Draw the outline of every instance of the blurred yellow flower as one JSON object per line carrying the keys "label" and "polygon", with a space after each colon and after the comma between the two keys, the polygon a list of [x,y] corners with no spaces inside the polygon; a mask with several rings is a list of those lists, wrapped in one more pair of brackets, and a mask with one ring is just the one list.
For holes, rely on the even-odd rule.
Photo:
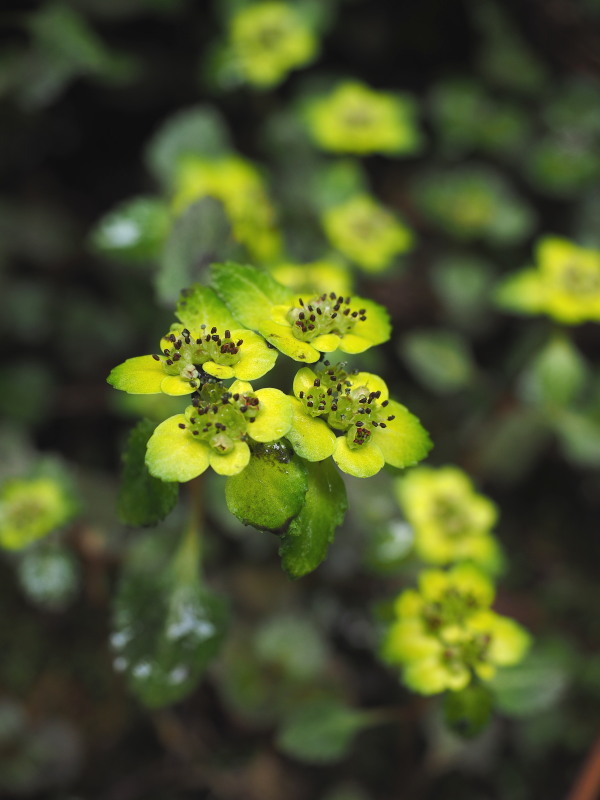
{"label": "blurred yellow flower", "polygon": [[352,197],[343,203],[332,207],[325,211],[322,218],[323,227],[330,242],[339,252],[368,272],[375,273],[380,272],[389,266],[395,257],[409,250],[413,243],[414,238],[411,230],[392,213],[368,195],[360,194]]}
{"label": "blurred yellow flower", "polygon": [[40,476],[31,478],[13,479],[6,482],[0,489],[0,547],[13,550],[25,548],[35,541],[48,535],[71,520],[77,510],[73,495],[62,481],[51,476]]}
{"label": "blurred yellow flower", "polygon": [[346,295],[352,292],[352,276],[350,271],[344,263],[332,257],[306,263],[281,262],[277,263],[270,268],[270,272],[278,282],[300,294],[312,291],[319,293],[333,291],[337,294]]}
{"label": "blurred yellow flower", "polygon": [[521,661],[530,644],[530,637],[526,630],[512,619],[498,615],[489,608],[494,598],[494,587],[488,579],[472,565],[460,565],[447,572],[439,571],[424,571],[419,578],[419,590],[408,589],[399,595],[394,606],[396,618],[389,627],[382,645],[382,655],[388,662],[403,667],[403,682],[411,689],[422,694],[435,694],[444,690],[461,691],[474,680],[489,680],[493,678],[498,667],[511,665]]}
{"label": "blurred yellow flower", "polygon": [[179,213],[199,199],[209,196],[222,202],[232,226],[234,237],[247,248],[250,255],[260,261],[271,260],[278,256],[281,246],[280,236],[276,228],[275,212],[267,193],[264,181],[256,167],[250,162],[238,156],[228,156],[220,159],[208,160],[190,156],[181,160],[176,177],[172,204],[175,212]]}
{"label": "blurred yellow flower", "polygon": [[419,467],[395,480],[395,493],[403,513],[414,531],[415,549],[420,558],[429,563],[440,565],[466,560],[472,561],[489,571],[497,571],[500,565],[501,557],[499,547],[491,532],[497,518],[497,509],[489,499],[476,492],[468,475],[458,468],[449,466],[441,468]]}
{"label": "blurred yellow flower", "polygon": [[305,114],[309,132],[316,144],[327,151],[363,155],[374,153],[383,153],[389,155],[409,154],[419,149],[421,144],[421,134],[416,125],[416,113],[413,100],[406,96],[376,91],[357,81],[347,81],[340,84],[328,96],[320,96],[307,103]]}
{"label": "blurred yellow flower", "polygon": [[537,268],[528,268],[508,277],[499,285],[496,296],[499,306],[518,313],[544,313],[561,323],[570,325],[579,324],[588,321],[600,322],[600,251],[581,247],[565,239],[546,235],[538,241],[536,249]]}
{"label": "blurred yellow flower", "polygon": [[289,71],[302,66],[312,60],[318,52],[318,41],[303,17],[291,4],[280,2],[261,2],[244,8],[231,18],[229,31],[231,54],[238,70],[247,82],[261,88],[271,87],[283,80]]}

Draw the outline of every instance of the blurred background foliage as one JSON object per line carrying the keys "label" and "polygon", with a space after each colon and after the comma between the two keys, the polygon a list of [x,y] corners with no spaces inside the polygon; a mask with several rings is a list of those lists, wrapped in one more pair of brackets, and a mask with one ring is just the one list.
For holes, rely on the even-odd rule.
{"label": "blurred background foliage", "polygon": [[[600,390],[597,312],[570,326],[543,313],[517,316],[495,302],[501,283],[535,262],[536,242],[548,233],[588,248],[600,248],[600,6],[596,0],[541,2],[306,0],[275,3],[174,0],[10,0],[2,5],[0,61],[0,284],[5,357],[0,368],[0,592],[4,611],[0,631],[0,795],[7,798],[165,798],[369,800],[453,798],[464,800],[593,799],[584,793],[585,759],[598,733],[600,678],[598,603],[598,521],[600,517]],[[368,480],[347,479],[351,507],[323,566],[298,583],[282,575],[271,535],[244,528],[226,511],[219,477],[204,481],[204,577],[189,567],[198,556],[185,535],[185,501],[155,528],[138,529],[118,519],[120,452],[137,417],[159,421],[182,407],[178,398],[119,396],[104,383],[112,366],[134,354],[149,352],[167,327],[179,289],[203,277],[211,259],[255,262],[292,287],[358,293],[387,305],[395,327],[392,340],[360,364],[383,375],[395,396],[418,414],[435,441],[430,466],[459,465],[500,511],[495,527],[503,572],[495,608],[531,630],[536,644],[523,662],[498,673],[492,684],[495,714],[485,729],[490,695],[477,689],[444,702],[410,694],[376,653],[394,599],[422,569],[411,512],[399,505],[393,469]],[[385,95],[318,128],[342,84]],[[373,133],[353,140],[345,131],[348,114],[377,121]]]}

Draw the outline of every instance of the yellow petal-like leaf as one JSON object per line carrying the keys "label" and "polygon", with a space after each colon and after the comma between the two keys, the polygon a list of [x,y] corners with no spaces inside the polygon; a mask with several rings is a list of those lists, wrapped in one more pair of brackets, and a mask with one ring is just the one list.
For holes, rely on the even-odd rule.
{"label": "yellow petal-like leaf", "polygon": [[291,399],[278,389],[270,388],[257,390],[256,395],[259,400],[259,412],[253,423],[248,424],[248,433],[255,441],[266,442],[274,441],[282,437],[289,431],[292,421]]}
{"label": "yellow petal-like leaf", "polygon": [[131,358],[114,368],[106,380],[115,388],[131,394],[154,394],[161,392],[161,383],[165,375],[162,365],[150,355]]}
{"label": "yellow petal-like leaf", "polygon": [[334,433],[323,420],[310,417],[304,413],[302,404],[294,398],[290,399],[292,411],[292,425],[286,436],[299,456],[309,461],[321,461],[333,454],[336,443],[336,437]]}
{"label": "yellow petal-like leaf", "polygon": [[337,438],[333,457],[341,470],[353,476],[362,478],[369,477],[379,472],[384,465],[385,461],[383,454],[379,447],[374,442],[368,442],[355,449],[350,449],[347,442],[346,436],[341,436]]}
{"label": "yellow petal-like leaf", "polygon": [[209,447],[205,443],[195,440],[187,429],[183,429],[178,426],[187,422],[184,415],[178,414],[162,422],[155,430],[148,442],[146,454],[146,461],[150,474],[165,481],[173,481],[186,482],[196,477],[205,471],[209,465]]}
{"label": "yellow petal-like leaf", "polygon": [[239,473],[248,465],[250,458],[250,450],[246,442],[236,442],[232,451],[226,454],[220,454],[211,448],[209,457],[210,465],[218,474],[228,476],[234,475]]}

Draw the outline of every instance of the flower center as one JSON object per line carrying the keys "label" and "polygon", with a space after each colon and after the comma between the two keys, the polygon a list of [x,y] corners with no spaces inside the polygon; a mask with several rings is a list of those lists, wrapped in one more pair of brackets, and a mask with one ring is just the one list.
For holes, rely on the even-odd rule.
{"label": "flower center", "polygon": [[164,346],[161,355],[152,355],[155,360],[161,362],[165,372],[169,375],[176,375],[190,382],[191,388],[197,388],[201,385],[202,365],[211,361],[223,366],[233,366],[239,362],[240,358],[239,350],[243,343],[243,339],[233,340],[230,330],[225,330],[223,335],[219,334],[216,327],[212,327],[209,333],[207,325],[200,325],[201,334],[197,336],[185,328],[180,331],[173,331],[163,337],[160,343]]}
{"label": "flower center", "polygon": [[433,518],[442,528],[445,534],[450,537],[459,537],[469,529],[469,518],[461,504],[455,497],[449,496],[439,496],[434,499],[432,506],[431,513]]}
{"label": "flower center", "polygon": [[204,442],[222,455],[232,451],[236,441],[246,441],[248,425],[254,422],[259,411],[259,400],[253,392],[241,394],[224,391],[222,385],[215,383],[205,383],[192,398],[192,405],[188,406],[185,412],[186,423],[180,423],[178,427],[188,430],[190,435]]}
{"label": "flower center", "polygon": [[584,268],[575,261],[572,261],[565,264],[560,274],[559,280],[562,288],[570,294],[578,296],[583,296],[596,294],[600,292],[600,269],[594,270]]}
{"label": "flower center", "polygon": [[422,618],[425,625],[431,633],[447,626],[456,625],[463,625],[467,616],[478,608],[479,604],[476,598],[470,592],[461,592],[453,587],[448,587],[438,599],[425,604],[422,611]]}
{"label": "flower center", "polygon": [[357,321],[366,321],[366,310],[353,308],[349,297],[338,296],[333,292],[314,298],[307,304],[299,297],[299,305],[291,308],[287,314],[287,318],[291,325],[293,334],[296,338],[306,342],[312,341],[321,335],[334,334],[342,337],[353,329]]}
{"label": "flower center", "polygon": [[380,401],[381,391],[371,391],[367,386],[354,385],[352,378],[357,373],[347,373],[344,363],[332,367],[326,360],[321,368],[317,368],[318,376],[314,380],[312,389],[299,392],[298,398],[302,403],[308,415],[313,417],[325,416],[331,428],[347,433],[347,441],[350,449],[357,449],[370,440],[374,428],[386,429],[388,423],[395,419],[395,415],[389,415],[387,411],[388,400]]}

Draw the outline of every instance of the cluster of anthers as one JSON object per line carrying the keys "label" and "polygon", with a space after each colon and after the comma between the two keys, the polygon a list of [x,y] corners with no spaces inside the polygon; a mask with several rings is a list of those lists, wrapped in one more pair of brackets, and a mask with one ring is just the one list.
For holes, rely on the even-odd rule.
{"label": "cluster of anthers", "polygon": [[351,297],[337,296],[333,291],[312,299],[307,304],[300,297],[298,301],[299,305],[293,307],[288,311],[287,318],[291,325],[294,336],[303,341],[310,342],[320,335],[329,334],[336,334],[342,336],[350,332],[358,320],[366,321],[366,309],[353,309],[351,305]]}
{"label": "cluster of anthers", "polygon": [[247,441],[247,425],[255,422],[259,409],[259,398],[253,393],[243,393],[224,391],[221,383],[214,382],[203,384],[199,392],[194,395],[184,414],[186,422],[179,423],[179,428],[188,430],[191,435],[206,442],[210,447],[223,455],[232,451],[236,441]]}
{"label": "cluster of anthers", "polygon": [[209,360],[223,366],[233,366],[240,360],[239,350],[243,343],[243,339],[234,340],[230,330],[225,330],[224,335],[220,335],[214,325],[208,332],[208,326],[203,324],[200,328],[201,332],[199,336],[185,328],[180,331],[173,331],[163,337],[160,343],[165,345],[161,354],[153,354],[154,360],[161,362],[167,375],[177,375],[190,381],[191,388],[198,388],[206,377],[202,368]]}
{"label": "cluster of anthers", "polygon": [[388,400],[379,401],[382,394],[380,390],[371,390],[362,383],[358,372],[346,372],[344,363],[332,367],[328,361],[324,361],[322,367],[314,381],[312,390],[298,392],[298,397],[310,417],[325,416],[327,422],[332,429],[347,433],[348,444],[352,450],[361,446],[370,440],[373,428],[386,429],[387,423],[394,420],[395,416],[387,413]]}

